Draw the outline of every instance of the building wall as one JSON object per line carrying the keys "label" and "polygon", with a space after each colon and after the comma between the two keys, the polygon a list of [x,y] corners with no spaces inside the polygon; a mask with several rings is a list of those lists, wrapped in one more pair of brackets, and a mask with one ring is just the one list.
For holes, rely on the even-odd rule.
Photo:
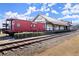
{"label": "building wall", "polygon": [[60,30],[64,30],[64,26],[60,26]]}
{"label": "building wall", "polygon": [[55,25],[54,28],[54,30],[58,31],[59,30],[59,26],[57,25]]}
{"label": "building wall", "polygon": [[46,21],[43,17],[39,16],[34,22],[41,22],[46,23]]}
{"label": "building wall", "polygon": [[47,24],[46,26],[46,30],[53,30],[53,28],[52,24]]}
{"label": "building wall", "polygon": [[50,22],[50,24],[46,24],[46,30],[51,31],[49,30],[53,31],[64,30],[64,28],[65,26],[56,25],[54,24],[53,26]]}
{"label": "building wall", "polygon": [[[51,25],[51,22],[50,24],[48,20],[40,16],[38,16],[35,21],[36,22],[42,22],[46,24],[45,26],[46,30],[51,31],[49,30],[53,31],[64,30],[65,30],[65,26],[62,25],[62,26],[54,24],[53,25],[54,21]],[[59,22],[60,25],[62,22]],[[57,22],[56,20],[55,22]],[[50,18],[49,19],[50,21]],[[64,21],[64,23],[65,23],[65,22]],[[67,30],[67,29],[66,28],[66,30]]]}

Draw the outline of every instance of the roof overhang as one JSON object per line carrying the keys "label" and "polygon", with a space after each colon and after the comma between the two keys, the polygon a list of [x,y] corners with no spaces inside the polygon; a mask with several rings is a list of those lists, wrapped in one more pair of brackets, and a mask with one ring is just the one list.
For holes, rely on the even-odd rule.
{"label": "roof overhang", "polygon": [[57,20],[50,17],[49,17],[42,15],[38,15],[34,18],[33,22],[34,21],[40,16],[43,17],[46,21],[51,23],[51,24],[64,26],[70,26],[70,23],[66,21]]}

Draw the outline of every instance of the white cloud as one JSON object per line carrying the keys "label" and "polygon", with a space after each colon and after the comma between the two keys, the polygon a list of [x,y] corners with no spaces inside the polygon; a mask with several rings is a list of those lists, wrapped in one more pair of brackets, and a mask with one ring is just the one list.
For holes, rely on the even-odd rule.
{"label": "white cloud", "polygon": [[49,3],[48,6],[50,7],[56,5],[56,3]]}
{"label": "white cloud", "polygon": [[30,15],[30,17],[24,14],[20,14],[16,12],[8,11],[9,12],[5,12],[4,18],[0,20],[0,28],[2,28],[2,23],[4,23],[6,19],[11,18],[17,19],[28,20],[32,19],[32,21],[34,17],[31,17]]}
{"label": "white cloud", "polygon": [[13,12],[10,11],[6,12],[4,17],[7,18],[17,18],[18,14],[17,12]]}
{"label": "white cloud", "polygon": [[73,22],[72,20],[72,25],[76,25],[79,24],[79,20],[74,20]]}
{"label": "white cloud", "polygon": [[69,16],[71,15],[67,15],[61,18],[57,18],[59,19],[63,19],[72,18],[76,18],[74,19],[79,18],[79,15],[75,15]]}
{"label": "white cloud", "polygon": [[39,10],[43,12],[45,8],[42,8]]}
{"label": "white cloud", "polygon": [[[43,4],[41,8],[40,11],[42,11],[42,12],[47,12],[49,11],[53,13],[58,14],[58,12],[57,11],[53,9],[51,10],[52,6],[54,6],[56,3],[50,3],[48,5],[47,4]],[[48,7],[48,6],[50,6]],[[49,7],[51,7],[49,8]]]}
{"label": "white cloud", "polygon": [[77,4],[75,5],[71,8],[71,13],[79,13],[79,4]]}
{"label": "white cloud", "polygon": [[25,15],[30,15],[32,13],[29,9],[26,13],[23,14]]}
{"label": "white cloud", "polygon": [[62,9],[67,9],[65,10],[70,9],[71,9],[71,3],[68,3],[64,5],[66,6]]}
{"label": "white cloud", "polygon": [[75,9],[71,10],[72,15],[73,14],[75,14],[79,13],[79,9]]}
{"label": "white cloud", "polygon": [[79,15],[71,15],[73,16],[69,16],[72,18],[79,18]]}
{"label": "white cloud", "polygon": [[16,12],[13,12],[9,11],[5,13],[5,17],[3,17],[7,19],[8,18],[13,18],[26,20],[27,19],[28,20],[34,18],[30,16],[30,17],[26,15],[25,16],[25,12],[24,14],[20,14]]}
{"label": "white cloud", "polygon": [[68,15],[71,14],[70,8],[71,9],[72,8],[71,5],[71,3],[69,3],[65,4],[65,5],[62,12],[60,12],[64,15]]}
{"label": "white cloud", "polygon": [[39,9],[39,11],[44,12],[46,11],[50,11],[50,8],[42,7],[43,8]]}
{"label": "white cloud", "polygon": [[27,9],[27,13],[26,11],[25,15],[29,15],[33,12],[38,11],[40,10],[37,10],[35,6],[31,6]]}
{"label": "white cloud", "polygon": [[46,16],[49,16],[49,13],[46,13]]}
{"label": "white cloud", "polygon": [[71,16],[67,15],[61,18],[58,18],[58,20],[60,20],[64,19],[62,20],[70,18],[70,19],[74,19],[76,20],[72,20],[72,25],[74,25],[79,24],[79,15],[73,15]]}
{"label": "white cloud", "polygon": [[72,13],[68,10],[65,10],[61,12],[63,15],[67,15]]}
{"label": "white cloud", "polygon": [[45,11],[47,6],[45,5],[47,4],[43,4],[40,9],[40,11],[43,11],[41,12]]}
{"label": "white cloud", "polygon": [[76,4],[72,6],[72,4],[68,3],[67,3],[63,9],[64,9],[61,13],[64,15],[75,14],[79,13],[79,4]]}
{"label": "white cloud", "polygon": [[76,9],[74,10],[79,9],[79,4],[75,4],[77,5],[74,5],[72,9]]}
{"label": "white cloud", "polygon": [[[40,11],[44,12],[45,11],[50,11],[50,8],[48,8],[49,3],[48,6],[46,2],[46,4],[44,3],[39,10]],[[52,3],[52,5],[53,5],[53,4]]]}
{"label": "white cloud", "polygon": [[50,11],[50,8],[46,8],[48,9],[45,9],[45,11]]}
{"label": "white cloud", "polygon": [[[25,15],[29,15],[33,12],[39,11],[44,12],[52,11],[51,10],[50,8],[54,5],[57,3],[52,3],[46,4],[48,3],[43,3],[40,9],[36,9],[38,8],[34,6],[31,6],[28,8],[26,13],[25,14]],[[56,11],[52,12],[57,14],[57,12]],[[49,5],[50,7],[49,9],[48,7]]]}
{"label": "white cloud", "polygon": [[32,11],[36,11],[36,7],[34,5],[33,7],[29,7],[29,9],[28,10]]}
{"label": "white cloud", "polygon": [[61,9],[63,7],[58,7]]}
{"label": "white cloud", "polygon": [[53,10],[50,12],[57,14],[59,13],[55,10]]}

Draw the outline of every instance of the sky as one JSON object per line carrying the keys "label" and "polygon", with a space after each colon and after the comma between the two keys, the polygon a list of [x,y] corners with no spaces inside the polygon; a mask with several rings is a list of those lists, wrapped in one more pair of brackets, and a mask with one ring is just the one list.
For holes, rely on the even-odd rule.
{"label": "sky", "polygon": [[0,29],[2,27],[2,23],[3,23],[5,19],[10,18],[14,18],[26,20],[27,18],[27,20],[31,20],[39,14],[46,15],[47,16],[55,19],[58,20],[72,21],[74,25],[75,24],[79,24],[79,3],[0,3]]}

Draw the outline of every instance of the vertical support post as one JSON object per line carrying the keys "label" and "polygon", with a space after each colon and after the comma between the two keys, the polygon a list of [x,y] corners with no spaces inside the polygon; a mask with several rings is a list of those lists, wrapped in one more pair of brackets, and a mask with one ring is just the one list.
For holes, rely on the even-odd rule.
{"label": "vertical support post", "polygon": [[60,24],[59,26],[59,31],[60,29]]}
{"label": "vertical support post", "polygon": [[6,31],[7,29],[7,19],[6,21]]}
{"label": "vertical support post", "polygon": [[66,27],[69,29],[67,30],[70,30],[70,26]]}
{"label": "vertical support post", "polygon": [[55,26],[53,24],[53,32],[55,29],[54,28]]}
{"label": "vertical support post", "polygon": [[64,31],[66,29],[65,25],[64,27]]}
{"label": "vertical support post", "polygon": [[53,32],[53,27],[54,27],[52,24],[52,30]]}
{"label": "vertical support post", "polygon": [[68,27],[66,25],[66,30],[68,30]]}
{"label": "vertical support post", "polygon": [[47,30],[47,20],[45,26],[46,32]]}
{"label": "vertical support post", "polygon": [[9,30],[12,30],[12,21],[11,19],[11,23],[10,26],[11,24],[11,29]]}

